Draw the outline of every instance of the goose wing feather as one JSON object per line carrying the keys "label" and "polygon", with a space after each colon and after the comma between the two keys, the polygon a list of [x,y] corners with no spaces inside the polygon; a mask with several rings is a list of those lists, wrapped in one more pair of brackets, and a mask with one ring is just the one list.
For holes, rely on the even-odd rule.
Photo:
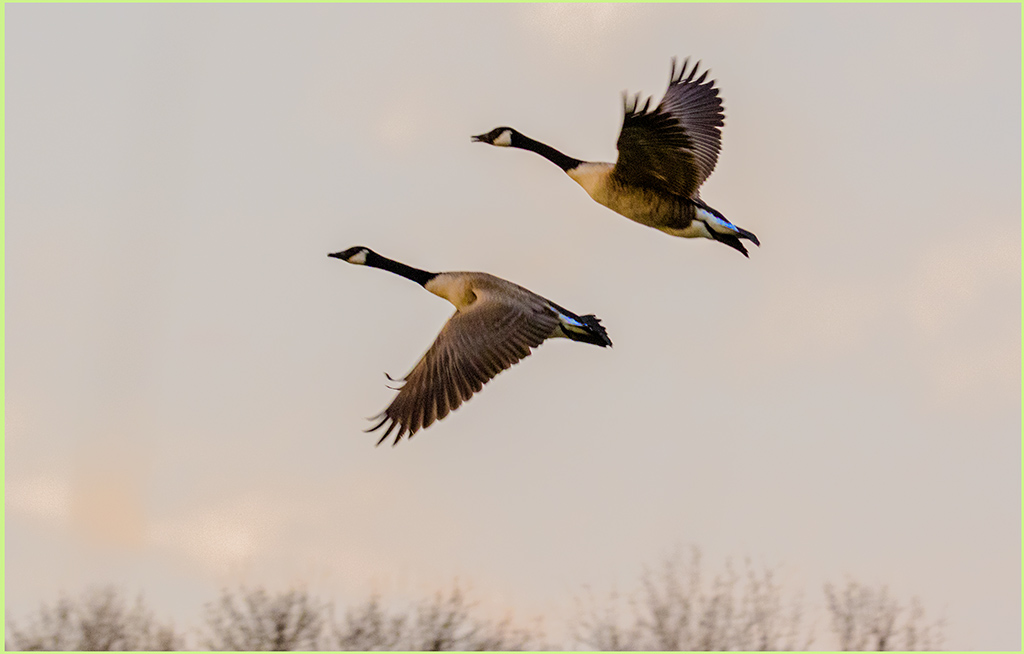
{"label": "goose wing feather", "polygon": [[367,431],[371,432],[386,427],[378,445],[395,432],[394,444],[443,418],[480,390],[489,380],[527,356],[554,331],[558,323],[557,317],[543,298],[531,294],[510,299],[478,292],[478,299],[466,308],[458,310],[446,323],[429,349],[406,377],[405,383],[390,405],[374,419],[380,421]]}
{"label": "goose wing feather", "polygon": [[617,145],[619,154],[614,173],[619,180],[628,184],[657,189],[670,194],[695,197],[699,188],[715,168],[721,145],[721,126],[725,123],[722,102],[714,80],[705,81],[708,71],[696,77],[700,62],[688,69],[688,58],[677,73],[674,58],[669,86],[662,100],[656,108],[649,110],[650,97],[641,105],[639,95],[624,98],[625,114]]}

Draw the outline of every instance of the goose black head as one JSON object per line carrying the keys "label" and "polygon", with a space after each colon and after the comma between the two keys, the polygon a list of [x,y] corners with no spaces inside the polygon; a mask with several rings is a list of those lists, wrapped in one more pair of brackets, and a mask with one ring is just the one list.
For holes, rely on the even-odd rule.
{"label": "goose black head", "polygon": [[513,145],[513,138],[520,135],[517,131],[509,127],[498,127],[485,134],[471,136],[473,142],[482,142],[501,147],[509,147]]}
{"label": "goose black head", "polygon": [[366,265],[367,261],[367,256],[374,253],[368,248],[361,246],[355,246],[346,250],[328,254],[329,257],[337,258],[356,265]]}

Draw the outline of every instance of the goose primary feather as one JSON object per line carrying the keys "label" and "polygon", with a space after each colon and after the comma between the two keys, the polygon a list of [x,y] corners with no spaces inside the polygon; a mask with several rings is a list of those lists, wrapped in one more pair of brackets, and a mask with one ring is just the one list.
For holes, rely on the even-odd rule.
{"label": "goose primary feather", "polygon": [[579,316],[520,286],[486,273],[474,272],[455,272],[433,273],[417,269],[384,257],[365,247],[358,246],[327,255],[354,264],[380,268],[410,279],[453,304],[457,310],[443,327],[432,345],[404,379],[404,384],[390,405],[373,420],[379,420],[368,432],[386,427],[378,445],[395,432],[394,444],[443,418],[481,389],[492,378],[527,356],[546,339],[560,337],[605,347],[612,344],[600,320],[593,315]]}
{"label": "goose primary feather", "polygon": [[651,110],[651,97],[642,102],[639,94],[631,97],[624,94],[624,117],[617,143],[619,155],[615,164],[583,161],[566,155],[509,127],[498,127],[485,134],[472,137],[473,141],[534,151],[559,166],[597,202],[630,219],[674,236],[708,238],[725,244],[749,256],[742,239],[760,245],[754,234],[735,225],[700,199],[699,188],[714,170],[721,146],[721,128],[725,122],[722,102],[714,80],[707,80],[708,70],[697,76],[700,61],[689,69],[687,58],[677,72],[674,58],[668,87],[661,102]]}

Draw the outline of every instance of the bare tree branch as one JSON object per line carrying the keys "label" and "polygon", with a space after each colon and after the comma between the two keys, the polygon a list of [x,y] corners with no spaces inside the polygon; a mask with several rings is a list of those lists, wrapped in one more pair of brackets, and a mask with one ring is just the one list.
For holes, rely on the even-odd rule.
{"label": "bare tree branch", "polygon": [[131,607],[127,606],[123,597],[115,588],[109,587],[88,589],[78,598],[60,597],[53,607],[43,604],[24,628],[7,618],[9,638],[5,645],[7,650],[40,651],[166,651],[180,649],[184,639],[168,624],[157,623],[146,608],[140,595]]}
{"label": "bare tree branch", "polygon": [[263,588],[242,588],[235,592],[223,590],[219,601],[207,605],[206,626],[202,641],[210,650],[235,651],[287,651],[320,649],[320,638],[327,621],[327,605],[312,597],[305,590],[292,590],[271,596]]}
{"label": "bare tree branch", "polygon": [[413,612],[390,614],[381,607],[379,598],[375,597],[361,607],[347,611],[343,623],[335,626],[335,644],[338,649],[353,650],[460,651],[507,651],[528,649],[537,644],[537,637],[531,632],[513,627],[510,618],[495,622],[473,617],[472,610],[475,605],[467,601],[464,591],[456,585],[447,595],[439,591],[432,600],[422,601]]}
{"label": "bare tree branch", "polygon": [[657,573],[647,569],[642,575],[639,589],[632,594],[629,601],[631,616],[620,610],[618,596],[614,593],[607,604],[595,603],[592,594],[588,606],[579,611],[572,631],[578,645],[599,650],[783,650],[809,646],[810,638],[801,644],[798,634],[802,613],[798,602],[791,602],[791,610],[787,613],[778,587],[773,581],[771,571],[757,572],[747,560],[745,582],[736,573],[731,564],[708,585],[703,579],[700,552],[694,547],[688,560],[679,554],[666,560]]}
{"label": "bare tree branch", "polygon": [[909,613],[900,623],[900,617],[908,611],[896,601],[889,597],[887,587],[870,588],[849,580],[841,591],[831,584],[825,584],[825,594],[833,632],[837,637],[840,649],[861,651],[914,650],[933,650],[940,646],[942,638],[942,621],[930,624],[924,622],[924,613],[917,599],[912,599]]}

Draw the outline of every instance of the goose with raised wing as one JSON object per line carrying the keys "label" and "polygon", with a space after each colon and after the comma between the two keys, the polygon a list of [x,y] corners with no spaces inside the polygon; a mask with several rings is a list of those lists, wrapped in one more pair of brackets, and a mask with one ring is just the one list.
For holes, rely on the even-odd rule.
{"label": "goose with raised wing", "polygon": [[688,69],[688,58],[677,73],[673,58],[668,88],[661,102],[652,110],[650,96],[642,103],[639,94],[632,97],[624,94],[625,113],[617,144],[619,154],[615,164],[583,161],[566,155],[552,147],[528,137],[510,127],[498,127],[485,134],[472,137],[472,141],[533,151],[559,166],[597,202],[630,219],[674,236],[708,238],[725,244],[749,256],[742,239],[760,244],[754,234],[735,225],[701,199],[698,190],[715,168],[721,145],[721,128],[724,123],[722,102],[714,80],[706,81],[708,70],[696,77],[700,62]]}
{"label": "goose with raised wing", "polygon": [[489,274],[477,272],[427,272],[384,257],[365,247],[358,246],[327,255],[354,264],[383,269],[411,280],[452,303],[457,308],[425,354],[404,379],[404,384],[390,405],[373,420],[380,419],[368,432],[387,426],[378,445],[395,432],[394,444],[443,418],[482,388],[484,384],[528,355],[546,339],[560,337],[604,347],[612,345],[605,329],[594,315],[579,316],[520,286]]}

